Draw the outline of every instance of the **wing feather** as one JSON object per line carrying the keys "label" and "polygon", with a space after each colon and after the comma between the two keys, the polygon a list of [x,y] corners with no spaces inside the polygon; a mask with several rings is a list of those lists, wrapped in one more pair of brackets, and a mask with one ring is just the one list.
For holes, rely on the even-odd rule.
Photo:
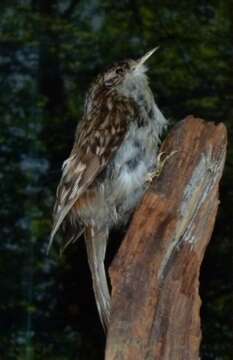
{"label": "wing feather", "polygon": [[[106,107],[95,113],[92,121],[87,120],[85,126],[85,118],[82,122],[82,125],[76,133],[76,139],[70,157],[64,163],[62,168],[63,170],[61,179],[57,189],[57,194],[54,209],[54,220],[47,251],[50,249],[55,235],[67,215],[77,200],[93,182],[98,174],[102,171],[119,147],[125,137],[130,122],[135,114],[132,110],[132,103],[127,102],[119,99],[110,110],[106,111]],[[108,117],[107,122],[105,117]]]}

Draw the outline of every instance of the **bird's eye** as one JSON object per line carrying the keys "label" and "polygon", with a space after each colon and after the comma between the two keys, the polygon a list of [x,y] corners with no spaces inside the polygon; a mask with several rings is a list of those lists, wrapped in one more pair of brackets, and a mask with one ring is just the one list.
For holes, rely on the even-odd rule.
{"label": "bird's eye", "polygon": [[121,68],[117,68],[116,71],[117,74],[121,74],[125,71]]}

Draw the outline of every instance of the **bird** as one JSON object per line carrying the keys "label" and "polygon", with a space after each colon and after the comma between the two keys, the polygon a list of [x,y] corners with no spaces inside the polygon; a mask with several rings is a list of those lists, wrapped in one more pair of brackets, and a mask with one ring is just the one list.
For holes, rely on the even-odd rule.
{"label": "bird", "polygon": [[148,186],[148,177],[158,165],[157,158],[161,135],[166,128],[168,121],[159,109],[150,88],[145,63],[159,47],[155,47],[137,60],[130,59],[117,62],[98,75],[86,95],[82,119],[77,125],[73,147],[69,156],[63,163],[61,178],[57,188],[56,197],[53,213],[53,225],[48,246],[50,250],[55,235],[60,227],[71,235],[69,243],[74,242],[83,233],[92,280],[94,295],[100,319],[104,329],[108,329],[111,309],[111,300],[104,262],[109,235],[111,230],[125,225],[142,198]]}

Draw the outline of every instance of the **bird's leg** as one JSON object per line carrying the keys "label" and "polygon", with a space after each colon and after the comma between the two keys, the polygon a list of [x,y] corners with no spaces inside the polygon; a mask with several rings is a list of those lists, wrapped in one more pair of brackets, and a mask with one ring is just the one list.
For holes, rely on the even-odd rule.
{"label": "bird's leg", "polygon": [[165,152],[160,152],[157,157],[156,159],[156,163],[155,170],[151,172],[149,172],[146,176],[146,181],[151,183],[154,177],[159,177],[163,169],[165,164],[172,156],[178,152],[179,151],[174,150],[169,154],[165,156]]}

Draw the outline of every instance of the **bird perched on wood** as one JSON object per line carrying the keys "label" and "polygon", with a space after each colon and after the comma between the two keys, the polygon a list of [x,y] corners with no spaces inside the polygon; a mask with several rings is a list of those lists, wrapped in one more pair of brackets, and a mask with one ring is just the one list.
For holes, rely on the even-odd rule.
{"label": "bird perched on wood", "polygon": [[62,176],[57,189],[56,202],[54,208],[54,223],[50,238],[49,249],[61,224],[72,233],[72,241],[84,231],[84,234],[96,303],[102,324],[107,327],[109,322],[110,310],[110,297],[104,264],[107,242],[110,230],[115,226],[119,226],[127,221],[144,193],[147,186],[148,174],[151,174],[156,165],[156,157],[161,134],[167,122],[155,103],[153,95],[149,86],[144,63],[158,48],[154,48],[138,60],[128,60],[117,63],[98,76],[96,80],[92,85],[86,97],[83,117],[77,128],[73,148],[68,159],[64,162]]}

